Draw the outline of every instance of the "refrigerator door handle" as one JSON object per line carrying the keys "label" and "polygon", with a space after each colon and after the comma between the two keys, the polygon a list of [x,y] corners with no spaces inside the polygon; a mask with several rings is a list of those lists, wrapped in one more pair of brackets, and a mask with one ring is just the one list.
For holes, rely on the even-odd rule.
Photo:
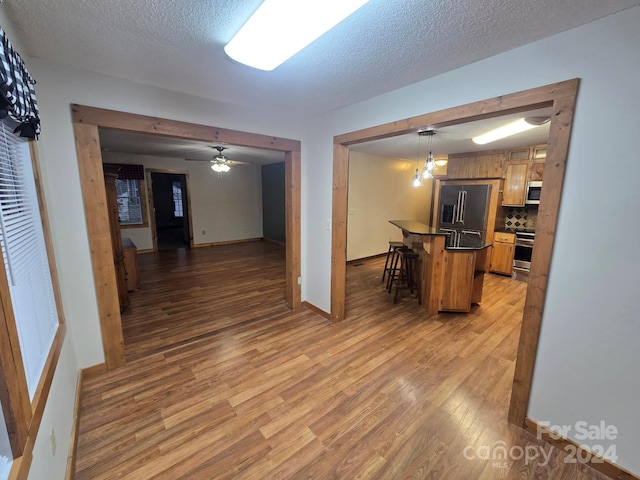
{"label": "refrigerator door handle", "polygon": [[458,191],[457,201],[456,206],[456,215],[454,216],[454,220],[456,223],[461,221],[461,214],[463,206],[462,203],[462,191]]}
{"label": "refrigerator door handle", "polygon": [[460,223],[464,225],[464,216],[466,208],[467,192],[468,191],[461,190],[460,193],[461,203],[459,215],[459,223]]}

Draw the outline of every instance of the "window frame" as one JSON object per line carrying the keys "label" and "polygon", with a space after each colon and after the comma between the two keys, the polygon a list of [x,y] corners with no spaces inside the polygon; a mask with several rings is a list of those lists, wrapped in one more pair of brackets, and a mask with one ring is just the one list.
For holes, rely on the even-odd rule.
{"label": "window frame", "polygon": [[120,229],[143,228],[149,228],[148,213],[147,196],[146,192],[147,190],[146,183],[145,179],[130,179],[138,182],[138,188],[140,200],[142,219],[142,223],[136,224],[127,224],[120,222]]}
{"label": "window frame", "polygon": [[46,205],[43,192],[39,160],[35,140],[29,140],[29,150],[32,164],[38,204],[52,284],[56,308],[58,315],[58,325],[32,400],[30,399],[11,299],[7,275],[4,268],[0,269],[0,396],[13,456],[13,463],[10,471],[9,480],[27,478],[32,459],[32,453],[66,334],[66,326],[62,306],[57,270],[54,257]]}

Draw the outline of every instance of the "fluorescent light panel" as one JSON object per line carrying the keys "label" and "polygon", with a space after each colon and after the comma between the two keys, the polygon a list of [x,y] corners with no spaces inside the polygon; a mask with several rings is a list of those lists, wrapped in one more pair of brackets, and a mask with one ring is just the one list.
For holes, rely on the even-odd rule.
{"label": "fluorescent light panel", "polygon": [[268,71],[272,70],[318,38],[368,2],[370,0],[265,0],[227,45],[224,49],[227,55],[236,61],[255,68]]}
{"label": "fluorescent light panel", "polygon": [[476,137],[472,138],[474,143],[482,145],[519,133],[538,127],[539,125],[533,125],[525,121],[525,117],[495,129]]}

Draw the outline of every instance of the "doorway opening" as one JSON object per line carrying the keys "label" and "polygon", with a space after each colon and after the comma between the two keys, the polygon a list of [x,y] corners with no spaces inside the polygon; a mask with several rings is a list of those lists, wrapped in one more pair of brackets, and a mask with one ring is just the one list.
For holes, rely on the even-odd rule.
{"label": "doorway opening", "polygon": [[147,134],[159,139],[174,138],[218,144],[228,144],[275,151],[284,153],[286,185],[286,226],[287,240],[285,248],[286,266],[285,305],[293,309],[301,307],[301,288],[298,280],[301,273],[300,256],[301,218],[300,178],[301,141],[209,126],[72,104],[72,123],[74,131],[79,172],[93,268],[93,279],[96,286],[97,303],[106,368],[110,370],[126,364],[121,316],[119,307],[108,211],[103,176],[102,157],[99,130],[104,129]]}
{"label": "doorway opening", "polygon": [[172,250],[182,248],[191,248],[193,240],[190,211],[190,196],[188,174],[175,171],[147,169],[147,184],[149,192],[149,204],[151,215],[151,228],[154,251],[163,250]]}
{"label": "doorway opening", "polygon": [[579,79],[567,81],[476,102],[339,135],[334,138],[332,223],[331,314],[333,321],[343,320],[345,316],[347,217],[349,153],[350,146],[377,139],[390,138],[427,129],[432,129],[541,108],[551,107],[551,120],[549,131],[547,162],[549,168],[545,168],[545,187],[542,192],[537,223],[539,232],[536,236],[537,247],[533,254],[515,370],[508,421],[524,427],[529,399],[543,312],[561,195]]}

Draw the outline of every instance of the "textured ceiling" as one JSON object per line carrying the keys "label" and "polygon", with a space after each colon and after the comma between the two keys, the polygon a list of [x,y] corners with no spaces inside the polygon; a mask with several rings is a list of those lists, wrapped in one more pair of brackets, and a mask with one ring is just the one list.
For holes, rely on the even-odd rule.
{"label": "textured ceiling", "polygon": [[637,4],[639,0],[429,0],[372,0],[360,10],[298,54],[271,72],[258,71],[235,63],[225,56],[223,47],[257,7],[259,0],[5,0],[0,7],[4,9],[26,50],[22,54],[237,105],[281,109],[304,115],[311,115],[348,105],[577,26]]}

